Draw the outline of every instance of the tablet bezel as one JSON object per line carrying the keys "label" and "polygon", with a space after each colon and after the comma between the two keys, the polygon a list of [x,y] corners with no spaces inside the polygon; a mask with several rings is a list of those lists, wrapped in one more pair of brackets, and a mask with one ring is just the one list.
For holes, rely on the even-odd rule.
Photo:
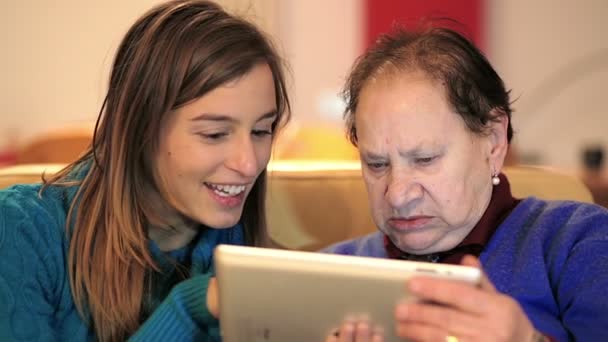
{"label": "tablet bezel", "polygon": [[394,334],[394,306],[398,301],[416,299],[406,292],[405,283],[412,275],[432,276],[478,284],[481,276],[480,270],[472,267],[364,257],[228,245],[220,245],[215,249],[214,260],[219,288],[220,322],[224,342],[257,341],[321,341],[348,316],[367,315],[372,324],[381,326],[385,333],[385,342],[400,341]]}

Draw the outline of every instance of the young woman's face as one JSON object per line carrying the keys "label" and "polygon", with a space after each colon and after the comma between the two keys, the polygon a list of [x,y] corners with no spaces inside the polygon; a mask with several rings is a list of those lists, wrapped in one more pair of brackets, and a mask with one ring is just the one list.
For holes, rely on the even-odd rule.
{"label": "young woman's face", "polygon": [[491,177],[493,171],[500,171],[506,148],[506,124],[488,124],[494,126],[491,134],[482,136],[471,133],[460,116],[450,106],[445,96],[445,88],[439,83],[431,80],[421,73],[405,73],[370,81],[362,90],[355,118],[363,174],[375,223],[401,250],[416,254],[423,254],[447,250],[461,242],[477,223],[488,205],[492,190]]}
{"label": "young woman's face", "polygon": [[194,221],[216,229],[231,227],[237,223],[241,217],[245,200],[261,172],[266,168],[271,153],[272,127],[277,118],[274,80],[270,68],[265,64],[259,64],[244,76],[217,88],[172,113],[163,124],[161,129],[159,151],[156,161],[159,174],[165,185],[164,187],[182,214]]}

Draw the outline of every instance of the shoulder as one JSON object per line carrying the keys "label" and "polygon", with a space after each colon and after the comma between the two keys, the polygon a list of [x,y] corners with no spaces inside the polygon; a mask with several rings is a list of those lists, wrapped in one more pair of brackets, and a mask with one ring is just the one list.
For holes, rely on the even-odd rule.
{"label": "shoulder", "polygon": [[14,225],[28,223],[40,223],[48,226],[65,222],[66,210],[66,198],[65,189],[51,186],[41,192],[41,184],[25,184],[23,185],[16,185],[0,191],[0,224],[9,225]]}
{"label": "shoulder", "polygon": [[543,226],[550,224],[555,228],[567,227],[570,229],[599,230],[605,234],[608,232],[606,229],[608,224],[608,210],[598,205],[573,201],[547,201],[534,198],[529,198],[522,201],[515,209],[510,216],[518,216],[528,222]]}
{"label": "shoulder", "polygon": [[544,249],[558,249],[563,251],[592,242],[608,243],[608,210],[598,205],[571,201],[547,201],[534,198],[528,198],[523,200],[511,213],[497,232],[497,236],[501,236],[505,239],[514,239],[523,243],[535,241],[544,241]]}
{"label": "shoulder", "polygon": [[65,235],[66,209],[64,205],[63,189],[50,187],[40,194],[41,184],[17,185],[0,191],[0,251],[5,250],[0,254],[4,257],[9,257],[7,250],[14,249],[24,257],[26,253],[47,253],[51,251],[62,251],[66,240]]}
{"label": "shoulder", "polygon": [[323,249],[319,252],[325,253],[362,256],[379,257],[386,257],[383,240],[385,236],[380,232],[376,232],[357,238],[337,243]]}
{"label": "shoulder", "polygon": [[[65,258],[67,247],[67,241],[64,228],[65,217],[59,189],[50,189],[39,195],[40,185],[19,185],[0,191],[0,261],[0,282],[5,285],[1,292],[23,288],[28,288],[31,292],[35,289],[40,289],[46,298],[51,298],[60,284],[65,273]],[[17,294],[11,297],[16,301],[21,297]]]}
{"label": "shoulder", "polygon": [[[536,200],[530,203],[531,214],[528,221],[535,222],[535,226],[530,226],[531,236],[542,243],[544,253],[543,258],[552,290],[557,300],[562,321],[572,335],[581,340],[592,340],[598,336],[606,334],[605,323],[598,317],[605,317],[608,309],[607,303],[602,295],[608,285],[608,226],[608,210],[598,205],[568,201],[544,201]],[[578,319],[582,311],[586,313],[584,322]]]}
{"label": "shoulder", "polygon": [[530,211],[539,212],[549,214],[558,214],[565,215],[584,212],[589,213],[596,213],[600,215],[608,213],[607,209],[598,205],[590,203],[585,203],[576,201],[560,200],[545,200],[534,197],[530,197],[523,199],[516,209],[520,207]]}

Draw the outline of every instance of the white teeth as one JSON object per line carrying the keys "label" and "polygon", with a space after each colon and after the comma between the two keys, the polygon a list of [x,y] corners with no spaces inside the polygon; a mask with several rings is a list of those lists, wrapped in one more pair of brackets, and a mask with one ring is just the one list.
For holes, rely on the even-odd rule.
{"label": "white teeth", "polygon": [[217,194],[224,197],[235,196],[245,191],[246,187],[245,185],[217,185],[209,183],[207,183],[214,191]]}

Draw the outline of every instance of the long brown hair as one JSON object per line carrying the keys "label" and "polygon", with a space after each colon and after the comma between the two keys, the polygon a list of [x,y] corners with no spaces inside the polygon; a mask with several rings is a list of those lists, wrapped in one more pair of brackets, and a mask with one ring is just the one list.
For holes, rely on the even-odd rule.
{"label": "long brown hair", "polygon": [[[150,192],[163,193],[156,181],[153,160],[157,149],[160,126],[164,116],[218,87],[245,74],[259,63],[266,63],[271,68],[275,85],[278,117],[273,128],[277,129],[285,124],[290,114],[290,107],[280,58],[266,36],[250,23],[227,13],[214,3],[200,0],[178,0],[164,3],[145,13],[129,30],[118,49],[110,76],[108,91],[97,122],[92,145],[82,157],[45,182],[45,187],[52,185],[68,186],[74,184],[72,175],[83,165],[91,165],[83,179],[75,182],[80,185],[70,206],[66,228],[70,239],[68,260],[70,283],[76,305],[81,315],[91,323],[99,340],[104,341],[124,340],[139,328],[143,300],[146,294],[146,276],[157,268],[148,248],[147,227],[151,224],[168,225],[165,218],[158,214],[158,205],[149,200]],[[259,176],[245,204],[242,219],[247,244],[256,245],[264,242],[266,234],[265,201],[266,171]]]}

